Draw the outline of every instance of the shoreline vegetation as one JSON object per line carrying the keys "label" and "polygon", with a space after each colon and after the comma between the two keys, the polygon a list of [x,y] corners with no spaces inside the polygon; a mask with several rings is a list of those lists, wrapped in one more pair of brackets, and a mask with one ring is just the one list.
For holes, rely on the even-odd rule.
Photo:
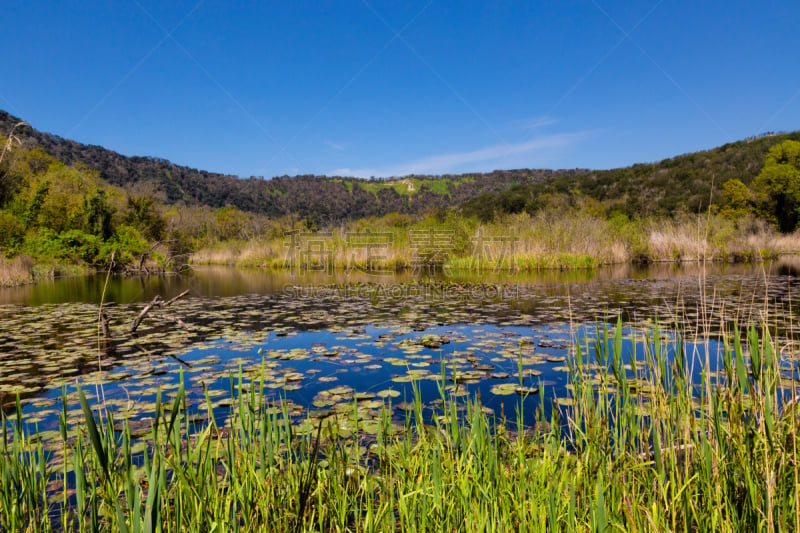
{"label": "shoreline vegetation", "polygon": [[[800,253],[800,231],[784,235],[757,218],[736,222],[721,216],[686,216],[679,220],[615,221],[579,213],[556,215],[545,213],[532,217],[523,213],[489,224],[457,216],[439,222],[434,216],[421,221],[392,225],[393,217],[357,222],[324,232],[296,230],[298,237],[292,237],[291,229],[280,235],[264,235],[246,239],[205,239],[195,251],[185,252],[184,266],[227,266],[282,271],[294,269],[345,271],[422,272],[434,269],[457,273],[527,273],[550,270],[591,270],[607,266],[625,264],[726,262],[731,263],[754,263]],[[94,266],[81,262],[54,261],[21,254],[10,258],[0,255],[0,287],[20,285],[63,277],[84,275],[105,271],[109,266]],[[165,259],[170,255],[169,244],[152,247],[134,274],[162,274],[170,271],[172,262],[164,269]],[[353,236],[370,236],[381,235],[369,248],[351,243]],[[415,244],[410,236],[414,231],[424,236],[422,243]],[[427,246],[431,239],[446,241],[434,246]]]}
{"label": "shoreline vegetation", "polygon": [[[735,325],[721,324],[718,351],[706,340],[703,348],[688,351],[678,332],[661,331],[656,323],[633,334],[645,351],[632,358],[623,351],[623,324],[598,326],[589,338],[575,339],[567,361],[570,383],[567,396],[554,399],[543,385],[512,390],[504,415],[488,414],[477,396],[461,396],[456,375],[449,384],[444,360],[437,407],[423,407],[416,382],[398,420],[384,407],[379,421],[371,426],[362,422],[363,405],[355,395],[348,410],[293,421],[284,403],[264,400],[264,371],[230,377],[228,418],[194,424],[193,411],[204,406],[187,406],[182,380],[173,397],[158,398],[150,429],[136,435],[130,424],[103,406],[102,394],[64,393],[58,429],[45,438],[26,422],[19,406],[3,417],[0,500],[0,524],[4,530],[212,531],[218,529],[343,530],[555,530],[564,531],[787,530],[800,528],[800,492],[796,392],[795,354],[783,350],[767,328],[752,325],[741,333]],[[698,382],[692,379],[694,366],[720,360],[719,372],[704,372]],[[521,423],[530,397],[539,399],[533,427]],[[545,415],[544,401],[554,404],[550,415]],[[206,411],[211,413],[211,401],[206,391]]]}
{"label": "shoreline vegetation", "polygon": [[[211,235],[196,238],[182,245],[181,265],[246,267],[277,271],[296,269],[343,271],[424,272],[432,268],[457,273],[511,273],[553,270],[590,270],[606,266],[624,264],[725,262],[754,263],[800,253],[800,232],[782,233],[765,221],[750,215],[736,220],[724,215],[686,215],[673,219],[651,219],[631,221],[622,216],[611,219],[574,208],[553,212],[508,214],[492,222],[484,222],[449,211],[443,218],[432,215],[419,219],[393,215],[343,224],[330,230],[318,230],[295,223],[295,230],[285,221],[251,220],[242,214],[241,223],[251,222],[250,238],[239,238],[240,230],[227,238]],[[107,265],[92,266],[83,262],[62,262],[20,254],[9,258],[0,255],[0,286],[12,286],[67,276],[82,275],[107,270]],[[123,265],[134,265],[133,274],[166,273],[177,264],[170,255],[175,253],[168,242],[146,248],[141,242],[122,264],[116,263],[117,271],[124,271]]]}
{"label": "shoreline vegetation", "polygon": [[[150,185],[166,178],[172,188],[182,189],[165,168],[168,162],[101,152],[119,165],[98,170],[81,162],[87,153],[73,152],[82,146],[33,131],[25,122],[9,125],[8,136],[0,139],[0,287],[107,269],[136,274],[178,272],[190,265],[230,265],[282,269],[289,265],[342,270],[354,267],[404,271],[432,265],[456,271],[522,271],[584,269],[623,263],[721,261],[757,261],[800,252],[800,146],[795,133],[764,137],[659,162],[606,171],[497,171],[489,174],[373,180],[305,176],[294,179],[222,181],[193,182],[199,192],[228,183],[231,196],[238,186],[250,191],[246,212],[228,201],[224,191],[200,198],[183,191],[180,201],[153,191]],[[173,165],[172,170],[195,178],[202,172]],[[43,149],[61,147],[61,161]],[[300,187],[291,196],[285,187]],[[148,167],[153,175],[141,175]]]}
{"label": "shoreline vegetation", "polygon": [[[608,266],[627,264],[644,265],[658,263],[682,264],[712,262],[737,263],[757,263],[800,253],[800,233],[780,234],[763,225],[751,233],[734,230],[716,240],[689,233],[690,227],[677,225],[671,220],[660,225],[656,222],[651,223],[652,230],[646,235],[600,235],[577,238],[573,235],[566,235],[566,240],[556,244],[533,239],[517,241],[512,251],[506,235],[496,237],[497,242],[477,243],[484,228],[479,227],[475,239],[464,250],[436,251],[437,258],[422,257],[406,243],[374,248],[369,252],[351,249],[346,243],[347,235],[337,230],[332,231],[333,237],[315,237],[313,233],[303,238],[308,242],[325,243],[325,256],[317,252],[290,251],[288,242],[291,238],[235,240],[218,241],[188,254],[183,268],[194,266],[224,266],[262,269],[268,272],[294,269],[315,271],[326,270],[341,272],[353,271],[391,273],[414,273],[438,271],[456,274],[505,273],[509,274],[547,271],[592,270]],[[8,258],[0,255],[0,287],[10,287],[67,277],[94,274],[108,270],[81,263],[69,263],[37,260],[27,255],[19,255]],[[136,275],[156,275],[177,273],[163,267],[165,247],[156,247],[153,259],[143,261],[144,269],[130,272]],[[635,252],[626,241],[626,236],[643,245]],[[602,220],[593,220],[597,227],[603,227]],[[724,232],[730,228],[716,228]]]}
{"label": "shoreline vegetation", "polygon": [[[246,240],[238,239],[220,240],[202,245],[190,255],[191,264],[254,267],[279,270],[298,265],[311,269],[377,269],[399,272],[416,270],[434,263],[446,270],[461,272],[533,272],[541,270],[592,269],[608,265],[625,264],[715,262],[757,262],[800,252],[800,232],[785,234],[777,231],[765,222],[752,217],[736,221],[724,216],[688,215],[675,219],[652,219],[641,221],[630,221],[623,217],[609,220],[577,209],[559,213],[541,212],[532,216],[525,213],[505,216],[491,224],[453,214],[442,219],[432,217],[416,222],[405,220],[399,224],[394,216],[351,223],[327,232],[306,231],[294,243],[291,236],[267,235]],[[353,245],[354,235],[358,238],[385,236],[368,251],[364,245]]]}

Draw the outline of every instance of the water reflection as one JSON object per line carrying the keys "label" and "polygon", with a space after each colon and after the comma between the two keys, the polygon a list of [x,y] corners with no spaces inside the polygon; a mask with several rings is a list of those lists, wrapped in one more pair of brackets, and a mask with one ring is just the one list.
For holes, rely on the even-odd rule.
{"label": "water reflection", "polygon": [[[425,397],[434,396],[442,356],[463,375],[479,376],[472,386],[493,409],[503,404],[491,388],[497,380],[514,382],[514,371],[521,352],[553,395],[563,394],[566,383],[562,360],[574,342],[573,332],[588,324],[623,318],[627,328],[649,328],[656,317],[668,330],[678,325],[689,342],[719,335],[721,326],[742,325],[765,318],[780,342],[781,353],[793,353],[787,333],[797,312],[797,257],[766,265],[655,265],[644,268],[624,264],[595,271],[549,272],[513,275],[499,273],[439,275],[425,280],[413,275],[375,276],[360,272],[329,274],[314,272],[299,275],[223,267],[197,268],[191,275],[141,278],[111,277],[105,298],[112,338],[99,340],[98,305],[106,278],[102,276],[64,279],[0,292],[0,401],[7,409],[18,392],[29,412],[49,404],[65,385],[73,392],[75,383],[107,383],[109,396],[121,405],[135,402],[131,417],[150,415],[156,388],[174,389],[181,369],[194,388],[194,399],[199,403],[206,384],[220,393],[241,364],[247,371],[260,371],[260,348],[266,351],[271,384],[303,408],[331,386],[320,378],[330,378],[357,391],[374,393],[396,384],[408,395],[406,375],[425,376]],[[160,294],[166,300],[189,288],[191,294],[167,309],[155,309],[133,336],[128,329],[147,301]],[[425,336],[448,336],[448,344]],[[520,342],[525,336],[534,339],[525,349]],[[53,413],[39,412],[51,424]],[[292,388],[284,390],[289,375]],[[491,377],[493,371],[507,377]]]}
{"label": "water reflection", "polygon": [[[332,286],[354,284],[404,284],[418,282],[423,279],[446,283],[493,284],[516,284],[528,286],[555,286],[578,285],[617,280],[697,280],[703,277],[736,276],[797,276],[800,271],[800,257],[787,257],[765,265],[750,265],[721,263],[701,264],[657,264],[642,266],[625,264],[608,266],[594,270],[546,271],[519,274],[488,271],[480,273],[458,272],[440,273],[433,277],[422,276],[409,272],[392,275],[378,275],[358,271],[329,274],[322,272],[306,272],[299,275],[284,271],[270,271],[219,266],[196,268],[188,275],[137,277],[111,276],[104,300],[124,304],[151,300],[157,294],[167,299],[189,288],[193,296],[208,297],[224,297],[248,294],[274,294],[282,291],[288,286]],[[99,304],[105,283],[105,275],[98,275],[57,279],[24,286],[0,289],[0,304],[35,305],[75,302]]]}

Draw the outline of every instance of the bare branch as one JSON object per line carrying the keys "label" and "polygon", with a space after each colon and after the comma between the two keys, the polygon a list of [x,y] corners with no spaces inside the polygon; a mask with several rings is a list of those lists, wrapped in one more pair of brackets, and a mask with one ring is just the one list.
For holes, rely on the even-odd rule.
{"label": "bare branch", "polygon": [[156,295],[150,303],[145,306],[136,318],[129,329],[129,333],[134,333],[144,318],[151,309],[156,306],[160,305],[161,299],[160,295]]}
{"label": "bare branch", "polygon": [[[129,330],[129,333],[134,333],[144,318],[153,308],[158,307],[160,308],[167,307],[179,299],[187,295],[191,291],[187,289],[174,297],[166,301],[162,300],[161,295],[156,295],[151,302],[146,305],[133,322]],[[187,329],[191,329],[179,319],[178,321],[181,325]]]}

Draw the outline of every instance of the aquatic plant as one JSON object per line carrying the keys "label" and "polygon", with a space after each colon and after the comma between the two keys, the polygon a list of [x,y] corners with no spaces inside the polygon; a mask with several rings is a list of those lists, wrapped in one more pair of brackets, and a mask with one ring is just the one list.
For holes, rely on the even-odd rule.
{"label": "aquatic plant", "polygon": [[[624,352],[622,321],[613,328],[601,325],[590,338],[576,339],[574,351],[566,361],[571,383],[568,397],[549,398],[543,388],[534,426],[522,427],[525,389],[511,421],[486,412],[477,396],[461,398],[456,374],[448,386],[444,361],[439,386],[440,402],[428,413],[416,383],[399,422],[390,415],[391,392],[368,397],[343,389],[352,398],[347,407],[308,415],[298,425],[285,402],[269,400],[265,394],[267,366],[262,363],[261,376],[230,376],[229,417],[216,420],[208,391],[204,397],[208,422],[196,420],[187,404],[183,379],[169,402],[158,396],[149,432],[138,440],[128,420],[119,420],[112,408],[92,407],[83,391],[78,394],[84,422],[71,428],[65,391],[58,434],[45,437],[26,424],[19,401],[10,421],[4,417],[0,469],[0,525],[4,531],[97,530],[141,531],[290,530],[594,530],[753,530],[798,529],[800,522],[795,354],[780,353],[767,328],[726,331],[720,353],[689,353],[680,335],[665,335],[655,323],[637,334],[646,349],[638,358]],[[714,357],[722,362],[718,373],[706,372],[694,383],[692,365]],[[557,404],[546,418],[544,400]]]}

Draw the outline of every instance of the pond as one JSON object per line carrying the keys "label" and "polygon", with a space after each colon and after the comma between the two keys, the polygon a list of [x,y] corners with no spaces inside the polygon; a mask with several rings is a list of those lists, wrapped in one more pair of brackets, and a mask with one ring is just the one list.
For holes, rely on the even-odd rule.
{"label": "pond", "polygon": [[[722,328],[766,321],[788,350],[797,309],[793,295],[798,292],[797,262],[789,259],[767,265],[621,266],[594,271],[554,272],[521,276],[505,274],[414,276],[375,276],[368,273],[293,273],[229,268],[198,268],[186,276],[124,278],[99,276],[65,279],[0,291],[0,400],[8,413],[18,393],[28,422],[54,435],[63,389],[70,403],[70,422],[77,423],[82,416],[76,400],[76,385],[80,384],[91,400],[112,407],[118,420],[129,418],[135,434],[148,431],[158,390],[167,400],[183,378],[192,419],[201,425],[212,414],[219,424],[227,418],[238,379],[264,387],[267,398],[293,415],[299,430],[310,429],[312,421],[352,409],[355,401],[364,412],[362,430],[375,423],[385,407],[400,421],[417,388],[424,405],[434,408],[441,399],[441,388],[451,395],[480,395],[484,410],[512,420],[522,398],[527,423],[539,407],[548,412],[569,400],[568,360],[578,341],[585,350],[601,335],[605,323],[624,322],[624,354],[644,357],[643,331],[651,331],[656,321],[668,336],[679,328],[697,377],[708,353],[713,373],[718,361],[718,341]],[[158,295],[165,301],[189,289],[189,293],[168,306],[152,308],[134,334],[128,330],[145,305]],[[109,321],[109,336],[104,335],[97,319],[105,286],[104,311]],[[784,371],[796,372],[790,359]]]}

